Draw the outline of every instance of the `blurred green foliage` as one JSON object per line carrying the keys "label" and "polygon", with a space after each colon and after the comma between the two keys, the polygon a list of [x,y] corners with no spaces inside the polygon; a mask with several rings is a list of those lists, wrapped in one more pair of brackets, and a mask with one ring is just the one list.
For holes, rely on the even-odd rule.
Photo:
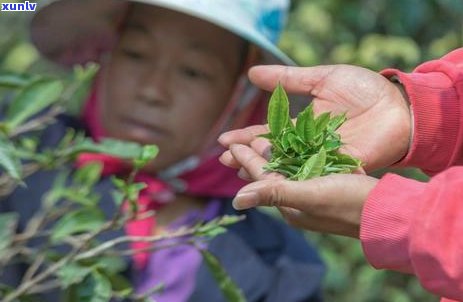
{"label": "blurred green foliage", "polygon": [[281,46],[287,52],[298,62],[303,65],[342,63],[352,63],[378,70],[387,67],[396,67],[408,70],[425,60],[439,57],[450,50],[463,46],[463,1],[453,0],[373,0],[292,0],[293,7],[285,34],[282,39]]}
{"label": "blurred green foliage", "polygon": [[[281,40],[281,47],[301,65],[344,63],[357,64],[376,70],[380,70],[387,67],[394,67],[409,71],[421,62],[439,57],[451,50],[463,46],[463,1],[458,0],[292,0],[292,9],[287,28]],[[365,261],[359,242],[355,240],[333,236],[308,233],[307,235],[319,248],[329,268],[325,284],[326,302],[410,302],[414,301],[429,302],[439,300],[423,290],[415,278],[397,273],[373,270]],[[18,72],[44,70],[58,72],[55,68],[39,58],[38,54],[28,42],[28,32],[27,23],[31,15],[27,13],[0,13],[0,68]],[[415,170],[398,171],[408,177],[426,180],[424,175]],[[388,171],[378,171],[377,176]]]}
{"label": "blurred green foliage", "polygon": [[[463,1],[457,0],[348,0],[292,0],[292,10],[286,31],[281,39],[281,47],[301,65],[331,64],[342,63],[357,64],[376,70],[392,67],[410,71],[421,62],[439,57],[451,50],[463,46]],[[335,236],[307,233],[308,237],[318,246],[329,269],[325,281],[326,302],[409,302],[416,301],[425,302],[438,301],[438,298],[425,292],[414,277],[391,272],[373,270],[365,261],[360,244],[357,240]],[[427,179],[425,175],[414,169],[392,171],[397,173],[423,181]],[[376,171],[375,176],[379,176],[391,170]]]}

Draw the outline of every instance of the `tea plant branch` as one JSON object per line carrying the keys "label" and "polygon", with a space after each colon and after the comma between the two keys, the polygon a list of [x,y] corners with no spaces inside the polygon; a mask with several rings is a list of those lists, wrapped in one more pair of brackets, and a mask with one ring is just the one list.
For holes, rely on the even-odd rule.
{"label": "tea plant branch", "polygon": [[23,295],[29,293],[30,289],[37,286],[40,283],[57,272],[58,270],[67,265],[75,259],[89,243],[99,235],[108,230],[112,227],[118,223],[113,219],[111,221],[92,233],[78,246],[74,247],[67,255],[55,263],[52,264],[42,272],[30,279],[25,282],[20,284],[15,290],[10,293],[1,301],[4,302],[11,302]]}
{"label": "tea plant branch", "polygon": [[123,211],[123,204],[121,204],[113,218],[98,229],[89,234],[79,245],[74,246],[72,250],[64,257],[55,263],[52,264],[42,272],[33,277],[23,278],[23,282],[13,291],[8,294],[1,302],[11,302],[15,300],[19,297],[25,294],[29,293],[30,289],[35,287],[52,275],[56,273],[57,271],[71,262],[86,248],[91,241],[101,234],[113,228],[118,225],[121,215]]}
{"label": "tea plant branch", "polygon": [[[200,237],[209,235],[208,231],[211,231],[215,228],[219,228],[245,219],[244,215],[236,216],[231,217],[225,216],[218,220],[212,221],[203,225],[187,228],[179,228],[178,230],[164,234],[151,236],[122,236],[105,242],[96,247],[81,254],[77,258],[77,260],[81,260],[95,257],[120,244],[135,242],[144,242],[153,243],[169,239],[174,239],[196,235]],[[184,240],[189,241],[189,238]]]}
{"label": "tea plant branch", "polygon": [[45,255],[43,254],[41,254],[37,256],[34,261],[28,268],[23,277],[21,283],[23,283],[27,282],[32,279],[32,278],[36,273],[40,267],[43,263],[45,259]]}
{"label": "tea plant branch", "polygon": [[[89,243],[99,235],[115,226],[119,222],[114,219],[104,225],[99,229],[90,234],[80,245],[76,247],[64,257],[55,263],[54,263],[42,272],[18,286],[15,290],[8,294],[1,302],[11,302],[21,296],[30,292],[30,290],[54,274],[60,269],[73,261],[78,261],[93,258],[102,254],[106,251],[122,243],[135,242],[149,242],[153,243],[162,240],[179,238],[187,236],[197,235],[204,227],[200,225],[192,228],[182,228],[175,232],[160,235],[143,237],[137,236],[124,236],[105,242],[98,246],[85,252],[81,252]],[[216,226],[228,225],[230,222],[225,218],[216,222]],[[232,220],[235,222],[244,219],[244,216],[239,216]]]}
{"label": "tea plant branch", "polygon": [[143,253],[148,252],[150,253],[155,252],[160,250],[178,246],[181,245],[190,245],[194,243],[194,239],[186,239],[182,241],[172,242],[173,243],[159,245],[135,250],[131,250],[131,249],[127,250],[108,252],[107,255],[110,256],[130,256],[134,255],[138,253]]}
{"label": "tea plant branch", "polygon": [[[120,244],[126,243],[141,242],[154,243],[165,240],[170,239],[175,239],[193,235],[197,232],[197,228],[187,228],[189,229],[184,229],[170,233],[167,233],[162,235],[148,236],[144,237],[138,236],[125,236],[119,237],[115,239],[107,241],[99,246],[94,248],[79,255],[76,259],[77,261],[92,258],[98,256]],[[131,251],[122,251],[121,253],[133,254],[145,251],[145,249],[141,250]],[[146,251],[153,250],[162,249],[164,246],[156,248],[147,248]],[[166,245],[165,247],[175,246],[176,244],[171,245]]]}
{"label": "tea plant branch", "polygon": [[[15,189],[18,185],[18,181],[13,178],[8,174],[5,173],[0,176],[0,198],[2,197],[9,196]],[[23,164],[22,169],[22,174],[24,178],[26,178],[35,173],[39,171],[42,167],[39,163],[29,163]],[[1,199],[0,202],[2,202]]]}
{"label": "tea plant branch", "polygon": [[61,283],[56,279],[44,283],[33,287],[28,291],[30,295],[31,294],[39,294],[45,292],[47,292],[51,290],[56,289],[61,287]]}
{"label": "tea plant branch", "polygon": [[146,301],[146,299],[155,294],[163,290],[164,288],[164,284],[160,283],[162,284],[158,284],[152,288],[146,291],[145,293],[141,294],[134,294],[128,298],[132,301],[138,301],[142,302]]}
{"label": "tea plant branch", "polygon": [[14,138],[20,135],[37,130],[40,130],[54,122],[56,117],[61,114],[65,112],[65,108],[61,105],[53,105],[47,113],[36,118],[32,119],[25,123],[17,127],[8,134],[8,138]]}

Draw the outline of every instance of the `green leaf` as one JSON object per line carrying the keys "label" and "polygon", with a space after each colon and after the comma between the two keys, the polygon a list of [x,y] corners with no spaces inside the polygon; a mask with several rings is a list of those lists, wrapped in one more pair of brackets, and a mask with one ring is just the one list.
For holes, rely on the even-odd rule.
{"label": "green leaf", "polygon": [[119,191],[113,191],[112,190],[111,195],[116,206],[118,206],[118,207],[124,202],[125,194]]}
{"label": "green leaf", "polygon": [[301,168],[300,173],[299,171],[297,175],[294,176],[299,180],[304,180],[309,179],[315,177],[321,176],[326,162],[326,152],[324,148],[320,148],[320,152],[310,157],[306,162]]}
{"label": "green leaf", "polygon": [[81,111],[82,105],[89,93],[89,90],[93,82],[93,80],[99,69],[98,64],[90,63],[84,66],[78,65],[74,67],[74,71],[72,75],[70,88],[72,91],[70,99],[66,102],[67,113],[74,115],[78,115]]}
{"label": "green leaf", "polygon": [[107,302],[111,300],[112,294],[112,290],[110,281],[103,275],[97,271],[93,271],[92,273],[85,278],[83,282],[74,285],[70,288],[68,292],[66,301],[73,302]]}
{"label": "green leaf", "polygon": [[32,152],[36,152],[39,142],[38,138],[36,137],[24,137],[20,139],[19,145],[27,151]]}
{"label": "green leaf", "polygon": [[334,131],[338,129],[346,120],[346,114],[341,114],[343,115],[339,115],[332,118],[331,119],[328,123],[327,128],[330,131]]}
{"label": "green leaf", "polygon": [[330,114],[329,112],[325,112],[321,114],[315,119],[316,129],[316,135],[321,134],[325,129],[330,121]]}
{"label": "green leaf", "polygon": [[112,289],[114,293],[114,295],[120,298],[126,298],[131,294],[133,293],[133,287],[131,283],[131,282],[124,277],[118,274],[114,274],[107,276],[107,277],[111,284]]}
{"label": "green leaf", "polygon": [[126,263],[124,262],[122,258],[114,256],[100,256],[102,257],[94,258],[95,264],[94,262],[93,267],[110,274],[113,274],[118,273],[124,271],[127,267]]}
{"label": "green leaf", "polygon": [[283,130],[287,126],[289,118],[289,103],[287,95],[282,86],[278,84],[271,96],[268,109],[268,125],[273,137],[278,137]]}
{"label": "green leaf", "polygon": [[341,165],[350,165],[358,167],[360,167],[361,163],[361,161],[349,155],[345,154],[338,153],[336,156],[335,164]]}
{"label": "green leaf", "polygon": [[90,188],[96,184],[99,180],[101,176],[101,173],[103,168],[101,163],[97,162],[93,162],[91,163],[84,165],[86,166],[81,167],[75,172],[74,177],[74,182],[79,185],[81,185],[87,188]]}
{"label": "green leaf", "polygon": [[44,205],[48,206],[46,207],[51,207],[57,203],[63,196],[66,189],[66,184],[70,171],[68,170],[61,170],[57,175],[54,180],[50,190],[46,193],[44,201]]}
{"label": "green leaf", "polygon": [[1,72],[0,75],[0,87],[3,88],[18,89],[23,87],[27,85],[35,78],[29,75],[12,73],[10,72]]}
{"label": "green leaf", "polygon": [[114,156],[119,158],[126,159],[132,159],[137,158],[141,155],[143,150],[141,145],[137,143],[112,139],[105,139],[98,143],[92,142],[94,141],[90,139],[86,139],[81,143],[75,146],[70,150],[71,155],[75,155],[82,152],[102,153]]}
{"label": "green leaf", "polygon": [[214,255],[209,252],[205,250],[201,250],[201,253],[206,264],[212,274],[223,294],[227,302],[245,302],[246,298],[242,292],[228,275],[218,260]]}
{"label": "green leaf", "polygon": [[313,106],[312,102],[306,109],[298,114],[296,122],[296,131],[299,136],[305,141],[310,141],[316,134],[316,125],[314,117]]}
{"label": "green leaf", "polygon": [[134,165],[136,169],[141,169],[156,157],[159,151],[159,148],[155,145],[146,145],[142,147],[141,156],[140,154],[139,158],[135,159],[135,165]]}
{"label": "green leaf", "polygon": [[21,164],[19,160],[15,151],[14,145],[8,140],[0,136],[0,166],[13,178],[17,180],[21,179]]}
{"label": "green leaf", "polygon": [[195,232],[195,236],[213,238],[226,232],[228,230],[224,227],[226,226],[237,223],[245,218],[245,215],[236,216],[238,215],[225,215],[214,219],[202,225],[198,226]]}
{"label": "green leaf", "polygon": [[127,186],[127,184],[123,179],[119,178],[115,177],[117,176],[112,176],[111,179],[111,181],[118,190],[125,191]]}
{"label": "green leaf", "polygon": [[25,87],[19,93],[15,98],[9,107],[7,113],[7,123],[11,129],[15,128],[33,115],[38,113],[54,103],[59,99],[63,90],[63,85],[60,81],[54,80],[38,80]]}
{"label": "green leaf", "polygon": [[334,150],[338,150],[340,148],[341,144],[342,143],[338,140],[326,140],[323,145],[327,152],[333,151]]}
{"label": "green leaf", "polygon": [[74,284],[82,282],[86,276],[90,274],[92,270],[91,269],[90,267],[81,266],[80,264],[76,263],[71,263],[67,265],[60,268],[57,273],[57,277],[59,278],[60,282],[65,289],[73,284]]}
{"label": "green leaf", "polygon": [[17,213],[0,213],[0,259],[1,257],[4,252],[10,245],[12,241],[12,239],[15,233],[19,217]]}
{"label": "green leaf", "polygon": [[128,200],[132,201],[136,201],[138,198],[140,191],[147,187],[147,184],[145,183],[134,183],[127,186],[127,196]]}
{"label": "green leaf", "polygon": [[281,147],[285,153],[289,150],[290,146],[291,146],[290,143],[288,135],[283,132],[283,136],[282,134],[278,139],[279,143],[280,143]]}
{"label": "green leaf", "polygon": [[103,275],[99,273],[94,271],[92,274],[93,278],[95,281],[95,288],[93,296],[91,298],[90,302],[106,302],[110,300],[112,296],[112,289],[111,285],[110,280]]}
{"label": "green leaf", "polygon": [[223,226],[227,226],[230,225],[235,224],[245,219],[246,216],[244,215],[225,215],[221,217],[220,216],[218,223]]}
{"label": "green leaf", "polygon": [[221,226],[216,226],[204,225],[206,226],[202,226],[195,232],[195,236],[201,237],[205,237],[212,238],[216,237],[224,233],[226,233],[227,229]]}
{"label": "green leaf", "polygon": [[270,139],[268,140],[275,138],[271,135],[273,134],[269,132],[270,133],[268,133],[257,135],[257,137],[265,138],[266,139]]}
{"label": "green leaf", "polygon": [[101,227],[105,221],[105,218],[103,214],[100,209],[94,208],[84,208],[69,213],[62,217],[56,224],[53,229],[51,239],[53,242],[57,242],[63,239],[68,236],[78,233],[89,231],[94,231]]}
{"label": "green leaf", "polygon": [[293,150],[300,154],[304,153],[306,146],[301,140],[300,137],[292,133],[288,133],[288,135],[287,135],[290,146]]}

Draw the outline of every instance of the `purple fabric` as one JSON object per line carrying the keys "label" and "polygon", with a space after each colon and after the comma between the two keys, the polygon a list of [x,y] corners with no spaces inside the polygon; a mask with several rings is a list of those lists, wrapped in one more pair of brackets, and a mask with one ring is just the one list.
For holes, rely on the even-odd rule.
{"label": "purple fabric", "polygon": [[[159,293],[152,295],[152,298],[159,302],[180,302],[187,301],[194,289],[197,270],[199,269],[202,259],[200,252],[192,245],[183,243],[186,239],[173,239],[160,242],[161,246],[170,245],[175,245],[172,247],[164,248],[151,254],[147,266],[142,270],[137,271],[136,290],[137,294],[143,294],[148,292],[153,288],[161,284],[163,285],[163,290]],[[168,228],[173,230],[182,227],[187,227],[192,226],[199,222],[211,220],[218,215],[220,207],[220,201],[216,200],[211,200],[203,211],[197,210],[189,212],[172,223]],[[205,247],[205,243],[199,243],[201,247]]]}

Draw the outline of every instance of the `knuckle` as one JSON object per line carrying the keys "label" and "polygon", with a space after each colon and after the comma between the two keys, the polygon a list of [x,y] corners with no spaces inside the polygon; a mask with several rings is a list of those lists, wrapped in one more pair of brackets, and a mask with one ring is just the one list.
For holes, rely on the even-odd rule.
{"label": "knuckle", "polygon": [[271,206],[279,207],[285,205],[285,190],[284,183],[280,181],[273,181],[273,183],[270,187],[269,194],[269,198],[268,198],[270,207]]}

